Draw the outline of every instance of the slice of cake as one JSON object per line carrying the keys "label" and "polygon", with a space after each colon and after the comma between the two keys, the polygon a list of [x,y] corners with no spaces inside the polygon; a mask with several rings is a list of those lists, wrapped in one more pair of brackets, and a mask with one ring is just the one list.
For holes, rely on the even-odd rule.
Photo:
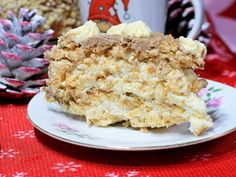
{"label": "slice of cake", "polygon": [[213,125],[212,121],[207,114],[207,109],[204,102],[197,94],[201,88],[206,87],[207,83],[204,79],[199,79],[193,70],[197,68],[203,68],[204,64],[203,60],[206,54],[206,47],[200,42],[182,37],[175,39],[171,36],[158,33],[152,33],[149,28],[141,21],[128,24],[122,24],[112,27],[105,33],[101,33],[94,22],[90,21],[81,26],[68,32],[60,38],[57,46],[54,46],[50,52],[46,53],[46,57],[50,60],[49,73],[49,77],[45,91],[48,100],[57,102],[62,106],[65,111],[86,118],[87,123],[99,126],[107,126],[119,122],[124,122],[124,125],[139,128],[149,128],[167,127],[186,122],[190,123],[190,130],[194,135],[198,135]]}

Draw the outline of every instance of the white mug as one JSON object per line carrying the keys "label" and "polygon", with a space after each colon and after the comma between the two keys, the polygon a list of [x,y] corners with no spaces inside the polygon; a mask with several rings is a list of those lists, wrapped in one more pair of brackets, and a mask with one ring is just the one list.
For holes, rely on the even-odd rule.
{"label": "white mug", "polygon": [[[95,21],[98,25],[101,31],[106,31],[110,26],[119,24],[120,23],[128,23],[140,20],[142,20],[150,27],[152,31],[158,31],[163,33],[165,31],[165,27],[167,11],[167,4],[168,0],[145,0],[147,1],[141,0],[80,0],[79,2],[81,17],[83,23],[87,21],[87,20],[91,20]],[[195,21],[193,27],[189,33],[188,32],[188,37],[195,38],[200,32],[203,20],[203,5],[202,0],[192,0],[193,5],[195,13]]]}

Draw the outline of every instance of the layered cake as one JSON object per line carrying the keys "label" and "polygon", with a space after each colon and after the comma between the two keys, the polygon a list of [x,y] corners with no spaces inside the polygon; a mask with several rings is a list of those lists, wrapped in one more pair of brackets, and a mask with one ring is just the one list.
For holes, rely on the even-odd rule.
{"label": "layered cake", "polygon": [[101,33],[95,22],[89,21],[83,25],[69,31],[60,38],[58,44],[51,49],[46,55],[50,62],[49,69],[49,78],[45,89],[47,101],[59,103],[65,111],[86,119],[87,123],[97,126],[106,126],[114,124],[118,122],[122,122],[124,126],[128,126],[143,129],[150,128],[169,127],[173,125],[189,122],[189,129],[194,135],[198,135],[213,125],[212,121],[207,114],[207,110],[205,102],[196,94],[207,85],[206,80],[200,78],[194,73],[194,69],[204,67],[204,58],[206,54],[206,48],[202,43],[186,38],[182,37],[175,39],[169,35],[164,35],[160,33],[151,32],[150,28],[141,21],[113,26],[105,33]]}

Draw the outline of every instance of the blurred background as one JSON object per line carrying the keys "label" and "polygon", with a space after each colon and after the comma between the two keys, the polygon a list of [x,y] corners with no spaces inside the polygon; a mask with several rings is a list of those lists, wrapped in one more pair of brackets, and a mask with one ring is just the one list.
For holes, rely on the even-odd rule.
{"label": "blurred background", "polygon": [[215,28],[220,37],[224,40],[233,52],[236,53],[236,5],[236,0],[204,0],[205,8],[205,9],[212,21],[212,26],[213,24]]}
{"label": "blurred background", "polygon": [[[80,15],[79,10],[79,0],[36,0],[38,1],[30,0],[3,0],[0,5],[0,18],[6,17],[7,11],[11,10],[16,13],[23,7],[31,9],[37,9],[40,15],[46,16],[46,21],[43,25],[44,29],[52,28],[55,32],[54,34],[54,38],[58,37],[64,32],[70,29],[81,25]],[[209,18],[213,22],[209,25],[214,26],[214,27],[221,37],[226,43],[231,50],[236,54],[236,35],[233,34],[236,30],[236,0],[204,0],[205,10]],[[188,31],[191,27],[191,20],[194,19],[194,13],[193,9],[190,9],[191,5],[191,0],[169,0],[169,8],[167,24],[166,29],[166,33],[171,33],[175,36],[186,35]],[[204,31],[207,28],[206,23],[202,30]],[[84,0],[89,2],[90,4],[90,0]]]}

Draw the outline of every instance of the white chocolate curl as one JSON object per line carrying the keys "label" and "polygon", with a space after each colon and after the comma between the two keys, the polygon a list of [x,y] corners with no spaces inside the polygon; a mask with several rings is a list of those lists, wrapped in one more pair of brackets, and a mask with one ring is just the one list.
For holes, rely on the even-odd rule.
{"label": "white chocolate curl", "polygon": [[142,21],[138,21],[128,24],[121,24],[113,26],[107,31],[107,34],[114,35],[112,34],[120,35],[128,37],[135,37],[139,38],[144,37],[150,37],[151,35],[151,29]]}
{"label": "white chocolate curl", "polygon": [[125,23],[121,23],[123,24],[120,24],[113,26],[107,30],[107,34],[112,35],[119,35],[123,36],[124,35],[123,31],[124,33],[124,28],[128,25]]}
{"label": "white chocolate curl", "polygon": [[95,35],[101,34],[100,33],[100,31],[96,23],[90,20],[90,21],[87,22],[83,25],[77,28],[71,30],[66,33],[66,36],[70,36],[74,42],[78,43],[86,39]]}
{"label": "white chocolate curl", "polygon": [[179,36],[180,47],[185,50],[188,51],[194,52],[195,53],[199,55],[204,55],[201,57],[205,57],[206,53],[206,49],[205,45],[200,42],[196,40],[192,40],[191,38],[185,38],[181,36],[180,38]]}

